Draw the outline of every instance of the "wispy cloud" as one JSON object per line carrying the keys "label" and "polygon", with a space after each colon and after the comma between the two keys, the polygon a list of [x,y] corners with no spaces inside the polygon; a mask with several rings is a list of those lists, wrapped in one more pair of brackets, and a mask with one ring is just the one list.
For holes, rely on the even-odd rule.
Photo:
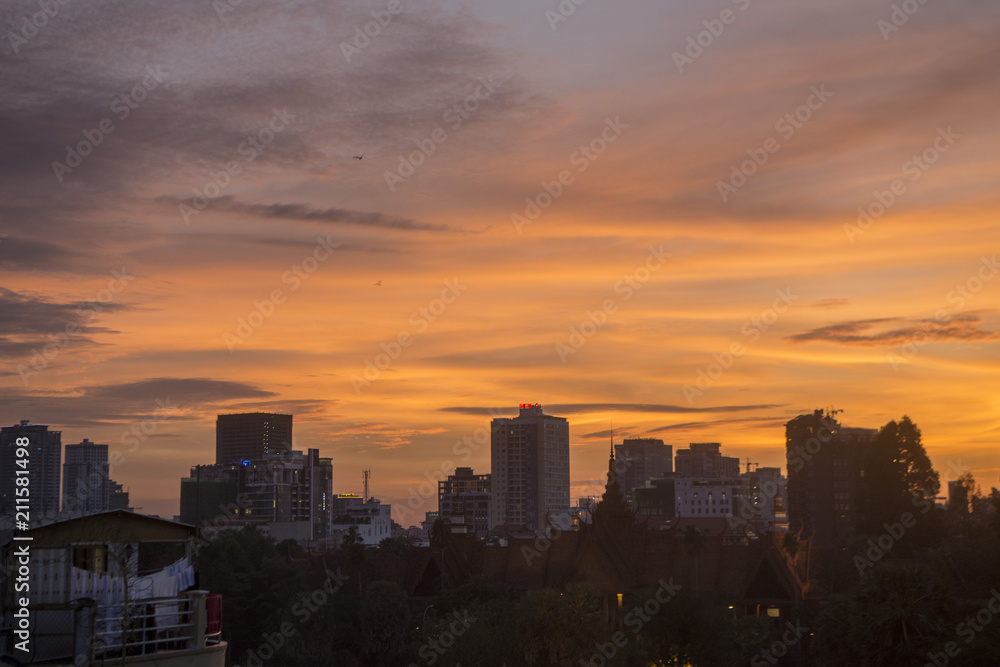
{"label": "wispy cloud", "polygon": [[[130,423],[153,414],[161,416],[166,420],[193,421],[204,419],[218,411],[232,411],[233,402],[242,399],[267,399],[278,397],[275,392],[259,388],[249,383],[201,378],[181,378],[159,377],[145,380],[84,386],[65,390],[9,388],[0,388],[0,404],[9,419],[30,419],[35,422],[74,427],[91,427],[114,424]],[[269,407],[281,401],[274,400],[265,402]],[[164,412],[164,404],[177,409]]]}
{"label": "wispy cloud", "polygon": [[979,327],[982,318],[977,314],[967,313],[956,315],[944,323],[933,319],[911,320],[900,318],[881,318],[851,321],[828,325],[790,336],[783,339],[794,343],[815,342],[826,342],[847,346],[875,347],[880,346],[894,346],[904,344],[917,338],[935,342],[975,342],[1000,340],[1000,333]]}
{"label": "wispy cloud", "polygon": [[658,433],[676,431],[681,431],[728,428],[734,425],[750,425],[757,428],[769,428],[782,425],[790,421],[786,418],[774,417],[758,417],[756,418],[748,418],[695,422],[688,422],[669,425],[651,429],[648,433]]}
{"label": "wispy cloud", "polygon": [[[452,231],[447,225],[427,223],[416,220],[399,218],[375,212],[368,212],[338,208],[315,209],[303,204],[253,204],[239,201],[235,197],[227,195],[213,200],[211,206],[213,211],[227,211],[271,219],[282,219],[390,229],[410,231],[426,231],[437,232]],[[161,200],[165,200],[175,206],[184,200],[164,196]]]}
{"label": "wispy cloud", "polygon": [[115,330],[87,323],[102,313],[113,313],[129,310],[130,306],[118,303],[59,302],[24,293],[20,293],[0,287],[0,311],[3,315],[0,319],[0,357],[12,358],[23,357],[31,354],[35,348],[49,344],[55,340],[64,347],[71,338],[74,345],[94,345],[93,334],[117,332]]}
{"label": "wispy cloud", "polygon": [[[620,412],[674,414],[726,412],[735,412],[777,408],[783,406],[775,404],[741,405],[731,405],[711,407],[690,407],[666,404],[604,403],[589,403],[585,404],[543,404],[542,407],[546,414],[555,415],[590,413],[614,411]],[[440,411],[472,415],[488,415],[496,413],[496,408],[454,406],[439,408]]]}

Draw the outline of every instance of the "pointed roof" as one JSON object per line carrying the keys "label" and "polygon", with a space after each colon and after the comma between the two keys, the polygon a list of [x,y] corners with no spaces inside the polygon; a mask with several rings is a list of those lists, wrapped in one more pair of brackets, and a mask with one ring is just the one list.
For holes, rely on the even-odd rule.
{"label": "pointed roof", "polygon": [[609,466],[605,491],[593,512],[593,520],[595,528],[606,527],[617,524],[632,525],[635,520],[635,514],[631,508],[625,501],[618,479],[615,463],[615,452],[612,438],[609,461]]}

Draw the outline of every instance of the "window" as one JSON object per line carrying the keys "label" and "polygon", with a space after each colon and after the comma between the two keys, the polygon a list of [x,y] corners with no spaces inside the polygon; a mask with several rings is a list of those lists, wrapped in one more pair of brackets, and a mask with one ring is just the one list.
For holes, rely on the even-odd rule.
{"label": "window", "polygon": [[93,545],[95,546],[73,547],[72,552],[73,566],[77,568],[97,573],[106,573],[107,548],[102,545]]}

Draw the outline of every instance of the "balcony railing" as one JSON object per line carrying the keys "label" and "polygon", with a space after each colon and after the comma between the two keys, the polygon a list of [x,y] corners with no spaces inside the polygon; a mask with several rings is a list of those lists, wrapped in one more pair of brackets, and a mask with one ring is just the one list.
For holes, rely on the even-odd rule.
{"label": "balcony railing", "polygon": [[72,660],[77,664],[96,665],[122,664],[125,659],[134,656],[183,652],[219,644],[221,632],[221,597],[202,590],[182,593],[179,597],[138,599],[116,604],[105,604],[86,598],[63,604],[46,604],[34,606],[36,626],[33,636],[39,639],[33,659],[37,661]]}

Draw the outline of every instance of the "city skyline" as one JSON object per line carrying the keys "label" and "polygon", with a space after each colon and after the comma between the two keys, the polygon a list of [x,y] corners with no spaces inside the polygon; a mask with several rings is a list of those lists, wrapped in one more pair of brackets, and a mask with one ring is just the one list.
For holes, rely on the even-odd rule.
{"label": "city skyline", "polygon": [[[494,470],[490,454],[490,429],[480,429],[453,443],[447,456],[440,465],[429,464],[421,475],[404,478],[397,488],[405,488],[401,495],[391,496],[373,493],[372,497],[393,506],[392,517],[404,527],[419,524],[425,511],[438,511],[438,487],[441,482],[456,474],[459,469],[473,467],[492,475]],[[663,446],[668,450],[673,447],[670,464],[675,474],[679,472],[674,461],[675,457],[683,457],[696,450],[712,450],[721,461],[728,462],[728,468],[699,473],[700,468],[685,474],[696,477],[703,474],[725,476],[748,472],[751,465],[756,469],[772,467],[787,474],[789,467],[798,468],[812,459],[812,453],[801,444],[785,447],[785,429],[788,424],[824,411],[803,412],[782,424],[781,460],[750,461],[751,456],[737,457],[730,456],[737,447],[728,447],[726,441],[706,443],[671,441]],[[606,483],[607,445],[606,441],[600,446],[604,469],[597,472],[590,478],[575,473],[572,455],[570,459],[570,504],[575,505],[577,501],[600,496]],[[949,460],[940,471],[943,487],[939,497],[945,498],[948,481],[972,471],[959,460]],[[333,494],[352,495],[360,491],[364,483],[359,479],[339,483],[337,458],[333,456]],[[168,519],[180,515],[182,504],[174,479],[175,495],[161,500],[164,508],[177,507],[172,514],[154,512],[131,501],[142,513],[158,515]],[[610,430],[603,436],[610,438],[618,457],[622,457],[622,448],[630,442],[661,441],[638,436],[625,437],[615,444],[614,433]],[[126,447],[111,448],[109,476],[128,460]],[[196,467],[212,468],[211,461],[182,461],[185,469],[180,478],[187,478]],[[846,433],[870,431],[873,438],[881,426],[868,428],[842,422],[840,430]],[[520,404],[520,415],[541,414],[546,407],[540,404]],[[291,451],[270,454],[287,459],[296,452],[300,455],[308,450],[293,444]],[[463,465],[462,461],[474,461],[484,448],[487,458],[478,466]],[[976,479],[985,491],[991,487],[990,480]],[[59,498],[63,498],[66,492],[64,479],[60,479]],[[217,424],[220,417],[235,417],[243,414],[217,415],[213,424]],[[272,415],[249,413],[253,416],[277,416],[291,418],[295,415]],[[544,413],[545,418],[559,420],[561,416]],[[47,428],[52,426],[30,423],[31,428]],[[63,471],[66,458],[63,452],[59,470]],[[479,436],[485,432],[485,449],[479,441]],[[127,485],[119,484],[125,491],[125,498],[129,497]],[[268,457],[256,457],[253,461],[263,462]],[[132,491],[131,498],[145,498]],[[928,454],[933,462],[935,453],[929,449]],[[499,414],[498,410],[490,409],[487,414]],[[826,412],[827,418],[835,417],[836,413]],[[137,435],[125,434],[138,441]],[[379,470],[377,466],[374,471],[377,480]],[[318,455],[328,456],[321,450]],[[510,413],[509,418],[518,416]]]}
{"label": "city skyline", "polygon": [[998,485],[1000,294],[997,222],[997,3],[984,0],[920,5],[913,15],[894,15],[893,2],[803,6],[777,0],[725,0],[691,6],[647,0],[620,3],[453,0],[421,4],[285,2],[274,4],[179,1],[169,10],[132,3],[60,4],[40,27],[29,23],[38,2],[17,0],[0,10],[6,29],[0,56],[8,94],[0,97],[0,425],[49,424],[69,443],[88,438],[122,455],[111,474],[143,513],[177,514],[177,480],[214,458],[214,420],[219,413],[260,412],[295,414],[295,450],[315,449],[334,460],[335,489],[360,491],[363,469],[373,469],[373,494],[395,504],[446,463],[489,471],[489,420],[532,402],[570,421],[571,498],[590,494],[606,470],[608,438],[657,437],[672,445],[719,441],[729,456],[784,468],[784,423],[817,408],[841,410],[845,426],[875,428],[908,414],[921,429],[931,461],[946,480],[971,471],[985,489]]}

